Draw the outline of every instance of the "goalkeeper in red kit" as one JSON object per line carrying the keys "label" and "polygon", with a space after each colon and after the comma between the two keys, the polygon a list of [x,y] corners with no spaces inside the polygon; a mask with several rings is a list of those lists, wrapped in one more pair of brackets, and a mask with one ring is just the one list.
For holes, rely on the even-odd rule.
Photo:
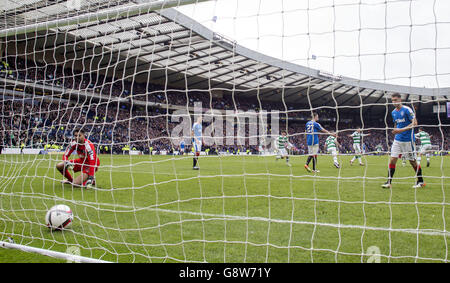
{"label": "goalkeeper in red kit", "polygon": [[[63,162],[58,163],[56,167],[67,180],[62,181],[65,184],[71,184],[86,187],[94,186],[95,184],[94,174],[98,169],[100,162],[97,157],[94,145],[89,140],[85,138],[85,132],[81,129],[77,129],[73,132],[74,136],[74,139],[67,148],[63,156]],[[68,169],[72,166],[74,172],[82,172],[79,176],[73,179]],[[68,160],[73,151],[76,151],[78,155],[78,159]]]}

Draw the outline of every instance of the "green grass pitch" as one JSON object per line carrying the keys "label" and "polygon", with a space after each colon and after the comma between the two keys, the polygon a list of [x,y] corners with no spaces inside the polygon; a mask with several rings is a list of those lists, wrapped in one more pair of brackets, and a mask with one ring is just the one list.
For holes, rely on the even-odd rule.
{"label": "green grass pitch", "polygon": [[[368,262],[371,247],[379,248],[381,262],[399,262],[448,261],[450,216],[448,209],[450,196],[450,157],[432,157],[430,167],[423,167],[427,187],[416,190],[411,187],[415,181],[413,169],[398,162],[393,188],[389,190],[379,187],[386,179],[388,156],[364,156],[366,166],[349,165],[350,156],[339,156],[342,169],[335,169],[330,156],[319,156],[318,167],[321,172],[316,175],[307,173],[303,166],[307,156],[292,156],[289,168],[283,159],[276,161],[274,156],[216,156],[200,157],[200,171],[192,170],[192,156],[134,156],[100,155],[101,167],[96,176],[98,190],[81,189],[61,184],[62,177],[54,167],[61,159],[61,155],[0,155],[0,240],[5,241],[11,236],[16,243],[64,252],[71,247],[79,248],[81,255],[117,262]],[[52,232],[43,224],[46,210],[56,204],[68,204],[75,215],[72,228],[62,232]],[[0,248],[0,262],[54,262],[59,260],[44,256]]]}

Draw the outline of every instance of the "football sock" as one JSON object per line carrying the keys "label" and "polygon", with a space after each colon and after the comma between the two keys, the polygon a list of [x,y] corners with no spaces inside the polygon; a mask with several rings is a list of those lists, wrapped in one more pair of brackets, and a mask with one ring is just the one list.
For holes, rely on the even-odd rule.
{"label": "football sock", "polygon": [[413,165],[413,168],[417,175],[417,179],[418,181],[419,182],[423,183],[424,182],[422,174],[422,170],[420,165],[414,167]]}
{"label": "football sock", "polygon": [[65,169],[63,173],[63,176],[69,180],[67,181],[73,182],[73,179],[69,171],[67,170],[69,169]]}
{"label": "football sock", "polygon": [[313,156],[312,160],[313,162],[313,170],[316,170],[317,156]]}
{"label": "football sock", "polygon": [[309,165],[312,158],[311,154],[310,157],[309,155],[306,163],[306,165],[310,166]]}
{"label": "football sock", "polygon": [[394,176],[396,165],[394,164],[389,164],[388,180],[388,183],[391,184],[393,176]]}

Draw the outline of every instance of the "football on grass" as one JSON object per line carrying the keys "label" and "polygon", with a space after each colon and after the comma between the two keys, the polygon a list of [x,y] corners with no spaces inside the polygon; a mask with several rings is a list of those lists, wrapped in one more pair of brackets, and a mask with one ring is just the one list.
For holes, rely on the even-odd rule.
{"label": "football on grass", "polygon": [[67,228],[71,226],[73,219],[73,214],[69,206],[61,204],[51,207],[47,212],[45,218],[45,220],[47,227],[53,230],[62,230]]}

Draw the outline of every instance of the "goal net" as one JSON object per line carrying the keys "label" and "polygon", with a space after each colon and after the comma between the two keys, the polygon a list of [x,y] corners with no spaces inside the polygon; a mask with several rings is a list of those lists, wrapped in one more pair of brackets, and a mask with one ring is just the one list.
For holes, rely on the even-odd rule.
{"label": "goal net", "polygon": [[[0,249],[9,261],[48,261],[35,252],[70,261],[159,262],[449,262],[449,171],[450,73],[449,60],[450,4],[446,1],[368,1],[168,0],[103,1],[93,0],[43,1],[39,0],[2,0],[0,7],[0,246],[31,252],[18,254],[8,249]],[[72,227],[54,232],[46,226],[45,215],[56,204],[69,205],[73,214]]]}

